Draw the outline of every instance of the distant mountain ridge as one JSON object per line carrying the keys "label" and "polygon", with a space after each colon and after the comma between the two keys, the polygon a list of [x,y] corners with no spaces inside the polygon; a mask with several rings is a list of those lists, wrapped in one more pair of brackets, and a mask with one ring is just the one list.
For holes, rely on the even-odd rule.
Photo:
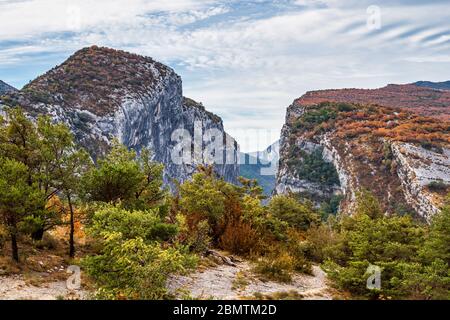
{"label": "distant mountain ridge", "polygon": [[258,152],[242,153],[240,155],[240,175],[245,178],[250,179],[256,179],[261,187],[262,187],[266,196],[270,196],[275,188],[276,176],[278,168],[279,154],[279,141],[277,141],[263,151]]}
{"label": "distant mountain ridge", "polygon": [[441,90],[450,90],[450,81],[439,82],[423,81],[419,81],[414,83],[413,84],[420,87],[426,87]]}

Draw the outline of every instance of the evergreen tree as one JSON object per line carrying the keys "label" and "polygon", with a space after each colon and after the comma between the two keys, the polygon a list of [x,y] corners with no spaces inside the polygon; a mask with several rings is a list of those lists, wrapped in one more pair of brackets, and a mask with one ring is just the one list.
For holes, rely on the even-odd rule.
{"label": "evergreen tree", "polygon": [[22,225],[31,214],[40,210],[45,206],[42,193],[35,184],[29,184],[28,168],[23,163],[7,158],[0,158],[0,217],[2,222],[7,228],[11,241],[12,258],[18,262],[19,260],[19,253],[17,241],[20,234]]}
{"label": "evergreen tree", "polygon": [[74,178],[80,175],[79,168],[88,162],[88,156],[82,151],[76,148],[71,132],[64,124],[53,124],[49,117],[39,117],[35,123],[28,119],[20,108],[6,109],[6,118],[1,120],[0,129],[0,156],[11,159],[24,164],[27,171],[27,182],[29,186],[34,185],[38,187],[42,196],[42,207],[27,217],[27,226],[32,235],[33,239],[38,240],[42,239],[43,233],[57,225],[61,224],[61,212],[53,210],[46,210],[46,203],[59,193],[64,192],[66,197],[71,197],[75,188]]}
{"label": "evergreen tree", "polygon": [[81,178],[91,163],[90,158],[86,151],[76,146],[73,136],[66,126],[62,124],[52,124],[49,118],[40,118],[38,121],[38,131],[43,140],[41,148],[43,167],[51,173],[42,175],[42,177],[49,180],[44,180],[47,189],[51,189],[65,197],[69,208],[69,222],[70,226],[69,239],[69,256],[74,258],[75,254],[74,236],[75,228],[75,218],[74,201],[80,192],[81,188]]}
{"label": "evergreen tree", "polygon": [[372,218],[378,218],[384,216],[379,201],[375,195],[371,192],[365,189],[363,189],[356,193],[356,206],[355,215],[366,215]]}
{"label": "evergreen tree", "polygon": [[445,263],[450,267],[450,197],[446,204],[441,211],[433,217],[429,234],[421,251],[421,255],[428,260],[431,261],[438,259],[442,260]]}
{"label": "evergreen tree", "polygon": [[273,197],[270,202],[268,206],[268,212],[276,218],[289,224],[289,226],[302,230],[306,230],[313,224],[318,224],[320,220],[319,216],[314,212],[313,208],[306,203],[301,203],[295,199],[291,197],[282,195],[278,195]]}
{"label": "evergreen tree", "polygon": [[195,229],[200,221],[207,220],[210,227],[210,234],[217,242],[220,235],[219,225],[225,214],[225,203],[227,195],[226,189],[231,191],[229,186],[222,179],[217,179],[212,167],[199,167],[199,172],[193,175],[192,180],[187,181],[180,186],[180,206],[183,212],[191,222],[193,228]]}
{"label": "evergreen tree", "polygon": [[97,166],[91,168],[84,177],[83,183],[87,200],[109,203],[120,203],[129,208],[144,208],[150,206],[158,206],[164,199],[166,194],[162,187],[163,182],[162,177],[163,165],[155,162],[151,160],[151,153],[145,149],[141,151],[140,157],[132,150],[128,150],[127,147],[114,140],[111,150],[104,158],[99,160]]}

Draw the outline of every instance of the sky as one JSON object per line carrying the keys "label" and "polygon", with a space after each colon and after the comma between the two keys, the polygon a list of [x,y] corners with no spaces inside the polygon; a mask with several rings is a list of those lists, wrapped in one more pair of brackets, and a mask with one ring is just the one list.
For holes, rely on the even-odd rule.
{"label": "sky", "polygon": [[207,109],[222,117],[226,130],[239,141],[242,151],[262,150],[279,138],[287,107],[307,91],[331,88],[378,88],[390,83],[411,83],[419,80],[440,81],[450,80],[450,0],[341,0],[251,0],[247,1],[227,0],[172,0],[168,1],[134,0],[0,0],[0,79],[18,88],[63,61],[75,51],[90,45],[107,46],[149,56],[172,67],[183,79],[184,95],[203,103]]}

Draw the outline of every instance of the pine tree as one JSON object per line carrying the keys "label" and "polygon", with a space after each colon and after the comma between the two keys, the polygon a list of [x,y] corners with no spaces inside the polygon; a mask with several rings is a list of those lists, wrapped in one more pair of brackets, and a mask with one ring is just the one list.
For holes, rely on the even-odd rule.
{"label": "pine tree", "polygon": [[76,146],[73,136],[67,127],[62,124],[52,124],[49,118],[40,118],[38,121],[38,131],[43,141],[41,148],[42,160],[44,166],[52,173],[44,176],[51,180],[46,182],[48,188],[51,188],[65,197],[68,203],[70,219],[69,220],[70,227],[69,238],[69,256],[74,258],[75,254],[74,237],[75,228],[74,224],[75,220],[74,213],[74,201],[81,189],[81,178],[91,163],[89,156],[86,151]]}
{"label": "pine tree", "polygon": [[151,160],[151,154],[149,150],[143,149],[139,157],[134,150],[128,150],[127,147],[114,140],[111,150],[104,158],[99,160],[97,166],[93,167],[88,171],[83,179],[84,191],[86,198],[91,201],[110,203],[120,203],[129,208],[141,208],[158,206],[165,198],[166,193],[162,188],[163,182],[162,177],[163,165]]}
{"label": "pine tree", "polygon": [[79,180],[89,162],[89,157],[86,152],[76,146],[73,136],[68,127],[62,124],[54,124],[49,117],[39,117],[35,123],[27,118],[20,108],[7,109],[5,119],[1,119],[0,128],[0,156],[23,164],[26,171],[26,181],[28,185],[38,188],[42,198],[40,202],[41,207],[31,211],[26,220],[24,226],[31,234],[34,240],[41,240],[44,232],[62,223],[62,212],[57,210],[47,210],[46,205],[50,200],[59,195],[63,195],[67,199],[70,210],[70,223],[71,227],[70,238],[70,255],[74,256],[74,216],[73,200],[79,192]]}
{"label": "pine tree", "polygon": [[44,206],[42,193],[35,184],[29,184],[28,178],[28,168],[24,164],[12,159],[4,158],[0,158],[0,218],[2,222],[7,228],[11,241],[12,258],[18,262],[19,260],[19,253],[17,241],[21,231],[21,225],[30,217],[30,213],[38,211]]}

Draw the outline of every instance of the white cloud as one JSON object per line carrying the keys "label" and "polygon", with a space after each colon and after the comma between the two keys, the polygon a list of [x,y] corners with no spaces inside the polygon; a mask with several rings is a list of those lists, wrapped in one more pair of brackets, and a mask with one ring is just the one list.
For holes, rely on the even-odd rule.
{"label": "white cloud", "polygon": [[37,34],[56,32],[85,31],[100,25],[109,25],[120,24],[130,20],[137,19],[142,14],[148,12],[169,12],[174,13],[198,9],[213,3],[213,1],[177,0],[163,1],[153,0],[149,1],[141,0],[71,0],[43,0],[9,1],[0,1],[0,21],[2,21],[2,28],[0,28],[0,39],[16,39],[20,37],[29,38]]}

